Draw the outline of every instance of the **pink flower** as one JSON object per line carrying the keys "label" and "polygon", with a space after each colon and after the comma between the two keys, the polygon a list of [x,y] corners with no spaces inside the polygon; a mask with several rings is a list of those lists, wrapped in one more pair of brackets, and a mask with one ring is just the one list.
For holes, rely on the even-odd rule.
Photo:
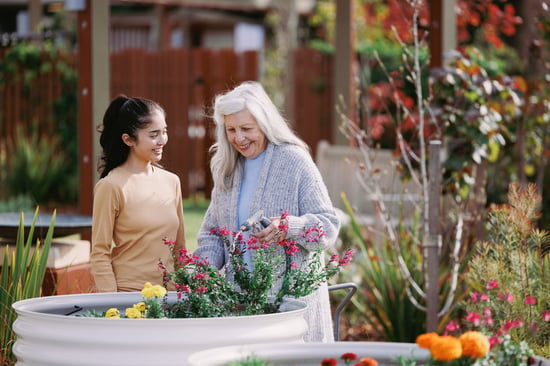
{"label": "pink flower", "polygon": [[523,321],[521,319],[517,319],[517,320],[506,321],[503,328],[504,328],[504,331],[507,332],[511,329],[518,328],[524,325]]}
{"label": "pink flower", "polygon": [[484,323],[488,325],[490,325],[494,324],[494,322],[492,316],[492,312],[490,308],[485,308],[483,312],[484,319]]}
{"label": "pink flower", "polygon": [[487,290],[498,288],[498,284],[496,280],[492,279],[490,279],[486,287]]}
{"label": "pink flower", "polygon": [[480,323],[480,315],[474,312],[467,313],[466,320],[472,323],[473,325],[478,326]]}
{"label": "pink flower", "polygon": [[480,299],[480,301],[488,301],[489,297],[487,294],[481,294]]}
{"label": "pink flower", "polygon": [[340,259],[339,265],[340,264],[341,266],[345,266],[351,262],[353,258],[353,254],[354,254],[352,249],[347,249],[345,252],[344,257]]}
{"label": "pink flower", "polygon": [[208,291],[207,287],[205,286],[199,286],[196,288],[196,292],[200,294],[200,293],[204,293]]}
{"label": "pink flower", "polygon": [[474,291],[474,292],[470,294],[470,301],[473,303],[477,302],[479,299],[479,293],[476,291]]}
{"label": "pink flower", "polygon": [[550,310],[547,310],[543,312],[542,315],[543,320],[548,322],[549,320],[550,322]]}
{"label": "pink flower", "polygon": [[498,345],[502,343],[502,339],[500,337],[496,336],[491,336],[489,339],[490,347],[491,349]]}
{"label": "pink flower", "polygon": [[512,302],[514,299],[513,295],[509,293],[506,294],[502,293],[498,293],[497,297],[499,300],[503,300],[507,302]]}
{"label": "pink flower", "polygon": [[175,245],[175,241],[167,239],[168,238],[164,238],[164,244],[167,245]]}
{"label": "pink flower", "polygon": [[524,303],[527,305],[535,305],[537,301],[536,300],[533,296],[527,295],[524,300]]}
{"label": "pink flower", "polygon": [[460,329],[459,323],[455,321],[451,321],[446,325],[445,330],[446,332],[450,332],[451,333]]}

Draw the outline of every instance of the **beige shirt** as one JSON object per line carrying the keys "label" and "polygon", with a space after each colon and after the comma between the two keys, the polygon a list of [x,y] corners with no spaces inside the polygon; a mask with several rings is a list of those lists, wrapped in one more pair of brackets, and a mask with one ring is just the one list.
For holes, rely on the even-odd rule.
{"label": "beige shirt", "polygon": [[168,246],[164,244],[164,237],[176,242],[175,249],[178,254],[180,249],[185,247],[182,197],[180,181],[177,175],[156,167],[151,175],[147,176],[133,174],[121,167],[117,167],[97,183],[94,189],[91,262],[97,291],[102,292],[131,291],[141,291],[145,282],[163,285],[163,272],[159,268],[159,259],[169,271],[174,270],[174,262]]}

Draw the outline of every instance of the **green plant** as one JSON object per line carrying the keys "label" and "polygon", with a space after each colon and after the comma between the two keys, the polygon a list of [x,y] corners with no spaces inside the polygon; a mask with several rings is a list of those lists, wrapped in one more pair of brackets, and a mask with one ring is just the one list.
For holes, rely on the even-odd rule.
{"label": "green plant", "polygon": [[18,195],[0,202],[0,212],[32,212],[36,204],[29,195],[23,194]]}
{"label": "green plant", "polygon": [[[319,285],[340,272],[351,260],[352,252],[348,250],[343,258],[333,253],[327,265],[323,263],[323,251],[314,251],[308,262],[299,266],[292,260],[298,243],[292,238],[279,239],[272,245],[260,244],[254,236],[244,240],[241,232],[234,233],[224,228],[213,228],[210,233],[221,238],[230,254],[229,260],[235,270],[231,274],[234,285],[208,265],[208,261],[193,257],[188,251],[184,250],[177,257],[184,266],[166,275],[167,279],[173,281],[183,300],[176,306],[179,316],[190,317],[200,313],[204,316],[218,316],[233,312],[238,305],[244,304],[242,311],[246,314],[258,314],[277,311],[284,298],[289,297],[299,298],[310,294],[317,289]],[[309,242],[314,242],[324,235],[321,227],[305,228],[301,235]],[[272,299],[267,295],[277,279],[282,279],[282,286]],[[250,269],[243,256],[248,251],[254,251],[253,268]],[[286,233],[289,229],[286,225],[286,213],[282,214],[279,230]],[[280,247],[284,248],[285,256],[280,256],[277,251]],[[282,263],[285,267],[284,273],[278,273]]]}
{"label": "green plant", "polygon": [[27,132],[21,125],[16,130],[16,141],[8,140],[8,150],[12,153],[8,162],[8,170],[10,173],[6,178],[6,182],[12,195],[30,195],[38,203],[44,203],[59,187],[60,181],[63,179],[65,170],[64,166],[66,158],[61,148],[61,142],[59,137],[55,135],[52,136],[40,135],[36,129]]}
{"label": "green plant", "polygon": [[[375,328],[375,332],[382,335],[383,340],[401,342],[409,342],[415,339],[416,335],[423,331],[426,317],[425,313],[416,307],[407,299],[408,283],[400,270],[396,253],[392,244],[386,240],[379,244],[370,242],[356,220],[355,215],[345,195],[342,193],[342,199],[347,211],[351,218],[351,226],[358,240],[358,248],[355,260],[352,264],[352,270],[342,275],[345,282],[351,279],[358,283],[360,290],[352,300],[358,314],[361,318],[354,320],[354,323],[363,322],[369,323]],[[413,275],[416,280],[420,280],[418,265],[422,261],[421,252],[411,239],[412,237],[404,233],[403,237],[398,241],[404,255],[403,259],[408,267],[417,269]]]}
{"label": "green plant", "polygon": [[[164,274],[165,282],[163,286],[146,284],[142,293],[144,300],[144,307],[137,304],[123,315],[112,309],[101,315],[111,317],[156,317],[179,318],[218,317],[239,314],[251,315],[278,312],[285,298],[299,298],[309,295],[323,283],[340,272],[351,261],[352,251],[348,249],[342,259],[334,253],[325,265],[323,251],[319,250],[314,252],[307,262],[300,265],[295,263],[292,256],[297,251],[297,244],[294,238],[280,236],[276,243],[270,245],[259,243],[254,235],[245,240],[241,232],[234,233],[224,228],[212,228],[211,234],[220,237],[224,242],[230,255],[229,261],[234,269],[230,274],[222,273],[210,265],[207,259],[198,258],[186,249],[182,249],[180,253],[173,253],[175,261],[180,266],[175,270],[170,272],[165,269],[162,263],[158,265],[165,270]],[[320,227],[306,228],[301,235],[309,242],[316,242],[324,233]],[[178,299],[175,304],[167,305],[165,296],[168,283],[172,283],[176,289]],[[248,251],[254,251],[253,269],[249,269],[243,256]],[[272,297],[268,295],[275,281],[280,279],[283,287]],[[164,304],[162,314],[151,315],[151,309],[160,305],[161,297]],[[286,233],[288,229],[286,222],[286,213],[282,214],[279,230]],[[173,250],[174,242],[165,238],[165,243]],[[281,256],[278,250],[282,247],[286,255]],[[285,270],[281,272],[281,264],[284,264]],[[141,309],[139,313],[135,311],[136,307]]]}
{"label": "green plant", "polygon": [[233,361],[229,362],[227,366],[269,366],[270,364],[266,361],[262,360],[254,355],[246,357],[246,359],[239,361]]}
{"label": "green plant", "polygon": [[[417,335],[426,330],[425,302],[415,302],[416,296],[410,294],[421,292],[425,285],[423,262],[424,248],[417,239],[422,237],[420,230],[420,220],[418,213],[414,214],[408,227],[405,227],[404,218],[400,219],[396,229],[397,247],[388,239],[376,243],[369,239],[368,230],[357,223],[352,206],[343,192],[341,197],[351,221],[351,227],[355,236],[353,243],[358,246],[351,270],[341,274],[342,280],[358,282],[360,290],[352,300],[354,308],[350,310],[348,316],[355,318],[352,323],[364,323],[373,328],[373,332],[385,341],[404,342],[413,342]],[[442,255],[439,271],[439,298],[447,298],[452,289],[450,277],[452,262],[444,259]],[[464,254],[456,270],[459,275],[465,272],[469,255]],[[455,288],[455,302],[459,301],[464,295],[466,288]],[[447,315],[443,314],[440,319],[440,327],[446,321]],[[404,265],[408,270],[403,270]],[[449,254],[443,250],[443,254]]]}
{"label": "green plant", "polygon": [[13,364],[15,360],[11,350],[15,337],[11,327],[17,315],[12,308],[13,303],[20,300],[40,296],[42,283],[45,275],[47,261],[53,235],[53,230],[56,216],[54,211],[47,234],[42,242],[33,243],[34,229],[38,215],[37,207],[25,241],[24,213],[21,213],[19,227],[15,247],[11,250],[9,246],[5,247],[0,279],[0,364],[5,365]]}
{"label": "green plant", "polygon": [[[469,298],[462,303],[456,314],[456,327],[476,326],[497,335],[509,334],[514,342],[525,341],[539,355],[550,357],[550,237],[547,231],[537,229],[535,223],[540,214],[541,198],[533,184],[522,187],[515,182],[509,185],[508,204],[491,207],[487,223],[487,240],[478,240],[475,245],[475,253],[469,264],[469,268],[465,277],[473,292]],[[495,338],[494,342],[498,343],[499,339]]]}

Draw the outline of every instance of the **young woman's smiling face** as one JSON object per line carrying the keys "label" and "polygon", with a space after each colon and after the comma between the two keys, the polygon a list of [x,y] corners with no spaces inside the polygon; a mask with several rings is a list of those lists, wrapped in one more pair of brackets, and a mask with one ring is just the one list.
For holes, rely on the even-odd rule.
{"label": "young woman's smiling face", "polygon": [[166,145],[168,139],[167,130],[167,126],[164,115],[156,111],[151,117],[151,122],[147,127],[136,131],[136,138],[135,140],[131,138],[126,134],[122,135],[127,145],[131,147],[130,155],[133,159],[147,163],[152,162],[157,162],[161,160],[164,146]]}
{"label": "young woman's smiling face", "polygon": [[247,158],[255,158],[265,150],[267,146],[267,139],[253,116],[247,109],[228,115],[224,116],[226,134],[231,145],[242,155]]}

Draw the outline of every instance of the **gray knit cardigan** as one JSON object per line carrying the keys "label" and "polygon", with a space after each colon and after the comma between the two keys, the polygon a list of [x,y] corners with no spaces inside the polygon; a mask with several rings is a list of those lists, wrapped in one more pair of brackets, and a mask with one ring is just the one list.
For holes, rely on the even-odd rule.
{"label": "gray knit cardigan", "polygon": [[[278,217],[284,211],[288,212],[288,237],[296,237],[306,229],[320,224],[326,235],[318,243],[307,243],[302,239],[299,243],[300,249],[293,259],[298,265],[309,258],[312,250],[320,248],[325,249],[333,248],[339,232],[340,223],[328,194],[327,189],[317,168],[309,153],[296,146],[288,144],[276,145],[268,142],[263,166],[250,205],[250,215],[261,209],[267,217]],[[198,235],[198,248],[195,252],[199,257],[208,259],[211,265],[221,270],[228,262],[228,253],[220,239],[208,232],[213,227],[235,229],[241,224],[237,222],[237,208],[244,164],[240,162],[235,171],[232,189],[222,191],[214,187],[210,203]],[[304,341],[333,342],[332,318],[327,285],[326,283],[313,293],[301,299],[309,305],[305,316],[309,329],[304,337]],[[274,284],[270,294],[275,294],[280,287],[280,282]],[[284,251],[280,247],[280,255],[284,257]],[[225,268],[228,273],[232,272],[231,268]]]}

